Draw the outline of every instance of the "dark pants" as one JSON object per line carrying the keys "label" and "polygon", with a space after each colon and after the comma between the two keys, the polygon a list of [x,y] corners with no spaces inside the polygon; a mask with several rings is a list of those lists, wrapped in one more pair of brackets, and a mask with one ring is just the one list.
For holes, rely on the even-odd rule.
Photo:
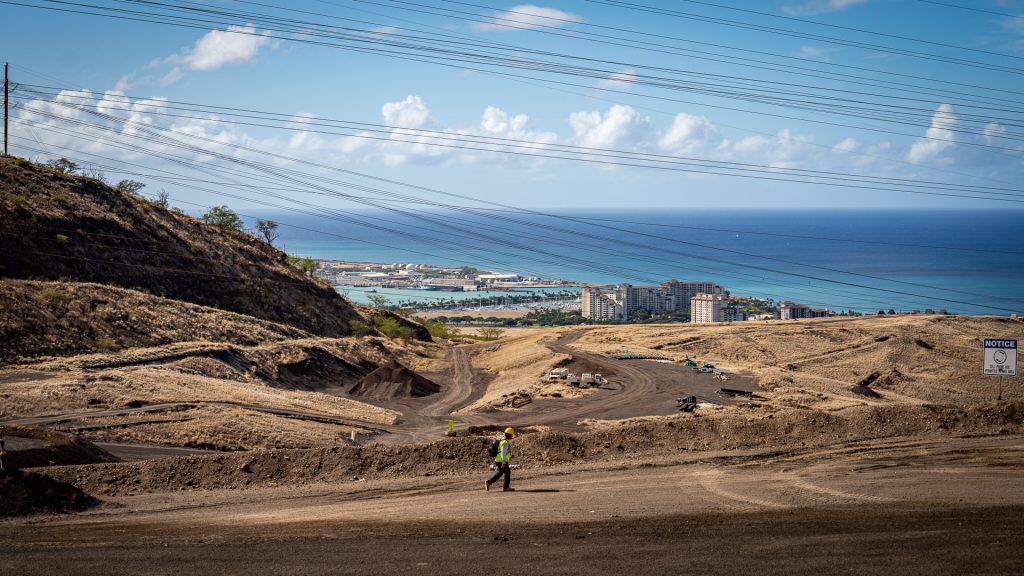
{"label": "dark pants", "polygon": [[487,482],[488,486],[494,483],[504,475],[504,480],[503,487],[507,490],[510,486],[510,479],[511,471],[510,466],[506,463],[497,463],[498,469],[494,475]]}

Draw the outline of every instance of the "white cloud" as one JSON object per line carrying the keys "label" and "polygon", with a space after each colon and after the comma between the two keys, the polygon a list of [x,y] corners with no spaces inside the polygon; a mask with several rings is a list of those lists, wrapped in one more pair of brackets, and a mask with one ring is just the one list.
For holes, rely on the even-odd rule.
{"label": "white cloud", "polygon": [[636,71],[630,67],[619,72],[615,72],[599,80],[596,85],[599,89],[628,90],[636,81]]}
{"label": "white cloud", "polygon": [[826,50],[822,48],[811,46],[801,46],[796,56],[806,59],[826,62],[830,61]]}
{"label": "white cloud", "polygon": [[946,150],[954,146],[954,133],[950,128],[955,127],[957,121],[950,104],[941,104],[933,115],[930,127],[925,132],[927,139],[919,138],[912,144],[907,156],[907,160],[912,163],[919,164],[936,158]]}
{"label": "white cloud", "polygon": [[869,0],[805,0],[797,4],[784,5],[781,11],[790,16],[802,16],[841,11],[845,10],[854,6],[866,4]]}
{"label": "white cloud", "polygon": [[987,144],[992,144],[994,140],[1007,132],[1007,129],[996,122],[991,122],[984,127],[982,134],[984,139]]}
{"label": "white cloud", "polygon": [[848,154],[857,151],[860,147],[860,143],[855,139],[851,137],[848,137],[838,143],[832,148],[833,152],[841,154]]}
{"label": "white cloud", "polygon": [[392,126],[411,128],[422,128],[430,119],[430,113],[420,97],[415,95],[409,95],[402,101],[385,103],[381,110],[385,123]]}
{"label": "white cloud", "polygon": [[185,70],[211,71],[233,64],[251,63],[257,56],[263,46],[277,46],[267,32],[259,32],[252,24],[244,26],[230,26],[225,30],[212,30],[199,39],[192,48],[166,58],[154,60],[146,67],[155,68],[167,65],[174,66],[159,79],[162,85],[172,84],[183,78]]}
{"label": "white cloud", "polygon": [[570,114],[569,122],[575,133],[575,140],[579,145],[598,148],[638,147],[652,140],[655,130],[650,119],[641,115],[630,106],[614,105],[604,114],[598,111],[586,112],[574,112]]}
{"label": "white cloud", "polygon": [[192,70],[215,70],[229,64],[247,63],[255,58],[261,46],[265,45],[270,39],[268,33],[258,33],[252,24],[243,27],[237,26],[229,26],[226,31],[212,30],[197,41],[193,49],[181,56],[183,63]]}
{"label": "white cloud", "polygon": [[490,17],[497,22],[489,23],[477,23],[472,26],[476,31],[507,31],[533,29],[547,27],[559,27],[583,20],[577,15],[553,8],[526,4],[515,6],[504,12],[496,12]]}
{"label": "white cloud", "polygon": [[659,146],[664,150],[679,154],[692,154],[713,144],[719,139],[716,127],[705,117],[679,113],[675,117],[671,126],[659,139]]}

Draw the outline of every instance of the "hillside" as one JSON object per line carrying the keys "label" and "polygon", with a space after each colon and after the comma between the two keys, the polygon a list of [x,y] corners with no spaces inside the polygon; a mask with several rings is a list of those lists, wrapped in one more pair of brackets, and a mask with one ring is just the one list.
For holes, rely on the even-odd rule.
{"label": "hillside", "polygon": [[62,356],[120,349],[157,346],[179,342],[202,341],[222,342],[240,345],[252,345],[294,338],[308,338],[308,333],[293,327],[207,307],[154,296],[138,291],[91,283],[0,280],[0,340],[0,366],[24,359],[41,356]]}
{"label": "hillside", "polygon": [[120,192],[92,178],[65,175],[43,166],[4,156],[0,161],[0,244],[0,278],[74,281],[107,284],[286,324],[318,336],[338,337],[349,334],[349,321],[360,317],[351,305],[327,285],[307,277],[286,264],[286,254],[248,234],[218,228],[134,195]]}

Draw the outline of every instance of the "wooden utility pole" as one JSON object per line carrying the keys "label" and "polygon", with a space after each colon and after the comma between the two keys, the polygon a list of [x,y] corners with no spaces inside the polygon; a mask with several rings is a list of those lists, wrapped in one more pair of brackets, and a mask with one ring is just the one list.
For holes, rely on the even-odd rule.
{"label": "wooden utility pole", "polygon": [[4,156],[8,156],[8,104],[9,98],[8,63],[5,62],[4,71]]}

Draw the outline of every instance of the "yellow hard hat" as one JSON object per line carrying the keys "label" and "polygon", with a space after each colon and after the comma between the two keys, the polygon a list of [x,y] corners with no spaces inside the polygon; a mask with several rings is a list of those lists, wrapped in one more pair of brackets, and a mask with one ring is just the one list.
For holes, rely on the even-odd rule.
{"label": "yellow hard hat", "polygon": [[506,434],[513,435],[514,437],[515,433],[515,430],[511,427],[509,427],[504,430],[505,435]]}

